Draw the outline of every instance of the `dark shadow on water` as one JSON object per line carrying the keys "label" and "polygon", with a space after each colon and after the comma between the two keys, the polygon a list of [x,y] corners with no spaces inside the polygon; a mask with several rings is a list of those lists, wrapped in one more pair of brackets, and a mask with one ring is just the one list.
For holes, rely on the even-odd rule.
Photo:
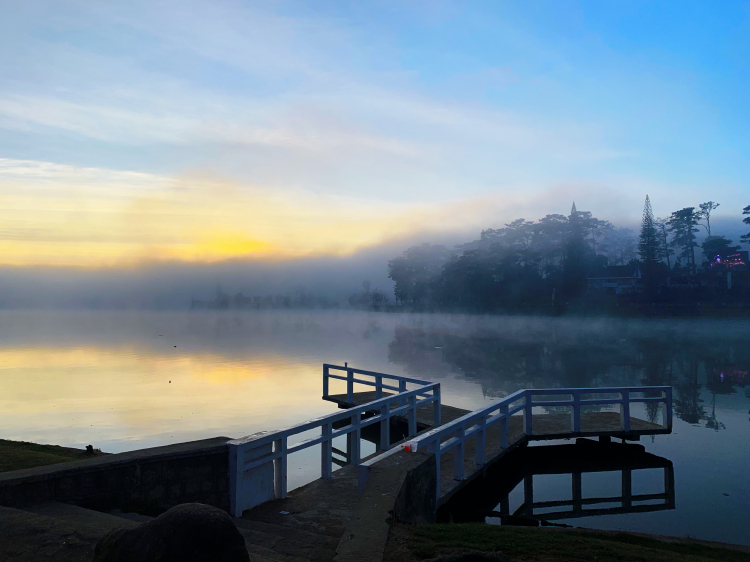
{"label": "dark shadow on water", "polygon": [[[583,517],[667,510],[675,509],[674,471],[672,461],[646,452],[642,445],[597,442],[580,438],[575,444],[536,446],[517,449],[489,468],[484,476],[470,484],[439,509],[438,520],[444,522],[482,522],[493,517],[502,524],[535,526],[548,524],[552,521]],[[565,500],[541,501],[535,497],[534,477],[540,475],[563,475],[570,474],[570,489]],[[620,495],[589,497],[582,485],[582,475],[586,473],[620,473]],[[663,488],[659,493],[645,494],[633,494],[632,472],[644,469],[663,469]],[[523,487],[523,503],[513,511],[510,507],[510,495],[521,483]]]}

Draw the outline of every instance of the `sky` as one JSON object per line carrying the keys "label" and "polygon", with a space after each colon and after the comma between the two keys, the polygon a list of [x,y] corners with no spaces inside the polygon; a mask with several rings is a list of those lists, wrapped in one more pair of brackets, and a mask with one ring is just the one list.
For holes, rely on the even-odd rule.
{"label": "sky", "polygon": [[568,213],[571,203],[620,225],[637,225],[647,193],[658,216],[711,199],[720,203],[716,218],[741,229],[741,209],[750,203],[750,162],[750,2],[626,1],[445,2],[441,1],[327,2],[145,1],[99,2],[3,0],[0,35],[0,266],[38,271],[46,267],[91,270],[150,267],[155,263],[215,264],[238,259],[280,261],[342,258],[386,246],[400,252],[398,241],[469,235],[520,217],[535,219],[550,213]]}

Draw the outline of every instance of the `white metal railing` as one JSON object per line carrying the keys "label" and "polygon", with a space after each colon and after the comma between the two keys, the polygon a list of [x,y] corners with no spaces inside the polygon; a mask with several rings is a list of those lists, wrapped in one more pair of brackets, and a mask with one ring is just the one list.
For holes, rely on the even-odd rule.
{"label": "white metal railing", "polygon": [[[390,420],[396,416],[407,418],[408,437],[417,435],[417,408],[433,403],[433,425],[440,425],[440,384],[387,374],[328,364],[323,365],[323,384],[324,398],[329,396],[329,378],[347,380],[347,397],[352,406],[345,410],[276,431],[262,432],[229,442],[230,498],[230,512],[238,518],[244,511],[269,500],[285,498],[287,494],[287,459],[289,454],[321,444],[321,478],[332,478],[333,466],[333,439],[346,435],[350,439],[349,462],[353,465],[360,465],[360,451],[361,429],[374,424],[380,424],[380,449],[390,449]],[[375,386],[377,399],[360,405],[354,405],[353,384]],[[320,428],[321,435],[289,445],[289,437]],[[331,370],[346,371],[346,376],[330,374]],[[419,386],[410,390],[406,389],[407,382]],[[384,390],[396,390],[397,394],[385,395]],[[397,385],[389,384],[383,381],[395,381]]]}
{"label": "white metal railing", "polygon": [[[436,454],[437,476],[437,498],[440,499],[440,466],[441,456],[451,450],[455,450],[453,458],[453,477],[457,480],[464,480],[465,446],[468,439],[475,439],[475,464],[480,466],[486,464],[487,442],[487,429],[497,424],[499,428],[499,447],[498,454],[509,448],[509,429],[511,415],[523,411],[523,432],[528,439],[535,439],[532,411],[534,407],[571,407],[571,424],[569,430],[560,433],[560,437],[586,434],[581,428],[581,418],[582,408],[594,406],[620,405],[620,432],[631,433],[630,405],[634,403],[661,403],[664,408],[664,432],[672,432],[672,387],[651,386],[646,387],[527,389],[518,391],[502,399],[425,433],[409,442],[410,450],[425,449]],[[535,400],[535,397],[545,397],[567,395],[569,399]],[[360,479],[367,478],[367,470],[360,470]],[[590,433],[607,433],[601,429],[591,429]],[[617,395],[617,398],[603,398],[596,395]],[[376,463],[378,458],[368,460],[368,465]],[[360,481],[359,486],[363,489],[364,483]],[[544,434],[543,438],[550,438],[549,434]]]}

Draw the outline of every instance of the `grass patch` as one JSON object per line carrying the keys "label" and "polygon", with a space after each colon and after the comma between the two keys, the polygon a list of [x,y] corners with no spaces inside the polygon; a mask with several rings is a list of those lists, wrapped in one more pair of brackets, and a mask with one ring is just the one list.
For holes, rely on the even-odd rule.
{"label": "grass patch", "polygon": [[89,458],[103,454],[100,452],[88,453],[82,449],[67,448],[57,446],[5,440],[0,440],[0,472],[10,471]]}
{"label": "grass patch", "polygon": [[626,533],[604,533],[572,530],[558,531],[549,529],[497,526],[480,523],[464,524],[438,524],[413,527],[409,548],[417,559],[431,558],[442,552],[458,548],[465,548],[486,551],[500,551],[511,560],[534,561],[588,562],[592,560],[662,562],[694,562],[714,560],[725,562],[750,562],[750,554],[739,551],[712,547],[699,544],[679,542],[668,542]]}

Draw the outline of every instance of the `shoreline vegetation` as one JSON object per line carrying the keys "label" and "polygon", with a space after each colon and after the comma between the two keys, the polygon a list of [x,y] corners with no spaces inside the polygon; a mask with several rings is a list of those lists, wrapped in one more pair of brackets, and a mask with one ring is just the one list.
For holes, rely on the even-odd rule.
{"label": "shoreline vegetation", "polygon": [[44,445],[33,443],[0,439],[0,473],[77,460],[86,459],[106,454],[97,449],[81,449],[51,445]]}
{"label": "shoreline vegetation", "polygon": [[[617,229],[609,221],[596,218],[589,211],[578,211],[574,202],[568,216],[552,214],[533,222],[520,218],[500,228],[483,230],[479,239],[451,248],[427,243],[410,248],[388,263],[389,276],[393,281],[396,301],[402,308],[415,311],[528,313],[546,315],[578,314],[696,316],[729,312],[743,316],[750,314],[750,278],[748,253],[724,236],[711,231],[710,215],[719,205],[711,201],[676,211],[666,218],[658,219],[653,216],[650,201],[646,195],[640,234],[624,229]],[[702,226],[706,235],[699,247],[697,238]],[[749,233],[742,236],[742,243],[750,243]],[[703,261],[697,259],[696,247],[702,251]],[[750,205],[742,213],[750,215]]]}
{"label": "shoreline vegetation", "polygon": [[457,555],[464,552],[502,553],[509,561],[540,562],[588,562],[592,560],[660,562],[697,562],[713,560],[724,562],[750,562],[750,547],[682,538],[623,532],[602,531],[585,529],[536,528],[492,525],[484,523],[413,525],[396,524],[392,527],[383,562],[415,562],[435,559],[439,556]]}

